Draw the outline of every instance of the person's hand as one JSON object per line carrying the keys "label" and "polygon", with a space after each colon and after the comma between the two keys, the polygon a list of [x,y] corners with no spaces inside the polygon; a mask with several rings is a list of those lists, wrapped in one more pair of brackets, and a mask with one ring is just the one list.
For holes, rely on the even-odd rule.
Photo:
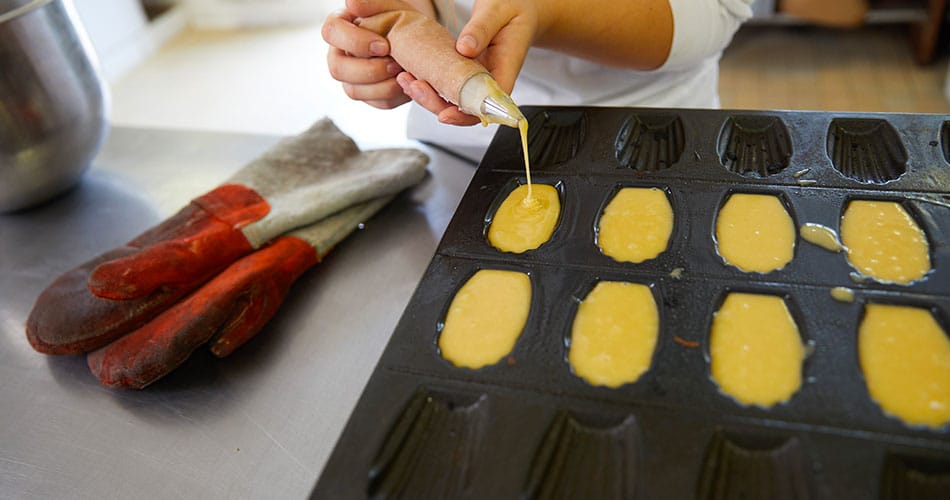
{"label": "person's hand", "polygon": [[[531,0],[476,0],[469,21],[462,29],[456,44],[456,51],[463,56],[476,59],[484,65],[507,94],[511,92],[539,26],[539,3]],[[439,122],[456,125],[472,125],[479,123],[479,119],[460,111],[458,107],[446,101],[426,82],[418,80],[411,74],[404,72],[397,75],[397,81],[406,94],[421,106],[438,116]]]}
{"label": "person's hand", "polygon": [[383,37],[368,30],[359,28],[355,23],[358,15],[349,10],[342,10],[329,14],[322,27],[322,36],[330,46],[327,58],[328,68],[332,77],[343,84],[344,91],[351,99],[363,101],[372,106],[381,109],[391,109],[410,101],[395,77],[404,70],[389,56],[389,42]]}

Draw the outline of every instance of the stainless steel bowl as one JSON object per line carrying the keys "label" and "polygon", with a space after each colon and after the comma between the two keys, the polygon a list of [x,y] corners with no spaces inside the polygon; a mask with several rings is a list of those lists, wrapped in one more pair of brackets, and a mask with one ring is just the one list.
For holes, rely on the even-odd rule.
{"label": "stainless steel bowl", "polygon": [[97,69],[93,51],[76,14],[68,0],[0,0],[0,213],[26,208],[50,199],[76,184],[97,152],[106,133],[107,96],[105,87]]}

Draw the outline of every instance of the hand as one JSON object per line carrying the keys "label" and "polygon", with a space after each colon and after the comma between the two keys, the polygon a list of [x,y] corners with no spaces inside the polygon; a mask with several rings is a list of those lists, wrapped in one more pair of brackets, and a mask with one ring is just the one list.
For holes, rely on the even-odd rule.
{"label": "hand", "polygon": [[[505,92],[510,93],[523,65],[526,55],[538,30],[539,18],[538,6],[530,0],[515,1],[491,0],[476,0],[469,22],[464,26],[456,43],[456,51],[463,56],[479,60],[489,71]],[[479,123],[479,119],[460,111],[458,107],[446,101],[426,82],[415,79],[413,75],[405,72],[397,75],[397,81],[407,95],[424,108],[436,115],[441,123],[466,126]]]}
{"label": "hand", "polygon": [[347,9],[330,14],[325,21],[322,30],[322,36],[330,46],[327,58],[328,67],[332,77],[343,84],[344,91],[351,99],[363,101],[372,106],[381,109],[391,109],[403,104],[410,100],[396,80],[395,76],[404,70],[389,56],[389,44],[386,38],[359,27],[353,22],[359,17]]}

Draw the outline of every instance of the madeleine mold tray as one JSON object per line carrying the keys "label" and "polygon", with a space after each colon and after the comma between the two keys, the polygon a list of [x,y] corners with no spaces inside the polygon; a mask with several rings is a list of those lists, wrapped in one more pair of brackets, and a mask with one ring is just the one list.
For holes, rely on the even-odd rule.
{"label": "madeleine mold tray", "polygon": [[[950,427],[911,426],[884,411],[870,395],[858,357],[858,328],[868,303],[910,305],[928,309],[946,333],[950,309],[950,121],[939,115],[613,108],[526,108],[533,182],[555,185],[560,197],[561,214],[550,240],[538,248],[518,254],[496,251],[485,236],[494,211],[509,192],[526,182],[518,131],[502,127],[493,140],[312,492],[318,498],[451,498],[744,499],[947,498],[950,493]],[[796,237],[792,261],[769,273],[744,272],[723,262],[714,240],[717,212],[733,193],[772,194],[782,201],[796,228],[812,222],[839,231],[842,213],[851,200],[898,201],[927,236],[932,271],[906,286],[860,278],[845,257]],[[713,315],[731,291],[782,296],[806,346],[800,388],[786,401],[768,408],[742,404],[722,392],[710,373],[710,333]],[[634,382],[615,388],[592,385],[573,373],[568,358],[572,324],[580,302],[600,280],[648,284],[659,312],[659,331],[650,367]],[[479,269],[515,270],[528,274],[531,284],[530,311],[513,349],[497,363],[476,370],[456,367],[441,356],[438,340],[447,311],[457,291]],[[675,216],[667,250],[641,263],[619,262],[603,254],[597,244],[597,222],[606,204],[623,187],[654,187],[665,191]],[[853,289],[853,301],[832,298],[834,287]]]}

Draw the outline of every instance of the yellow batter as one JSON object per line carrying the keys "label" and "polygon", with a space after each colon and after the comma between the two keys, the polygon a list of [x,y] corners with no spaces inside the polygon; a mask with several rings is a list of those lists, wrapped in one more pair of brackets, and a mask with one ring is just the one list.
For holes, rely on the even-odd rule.
{"label": "yellow batter", "polygon": [[840,242],[836,233],[832,229],[822,225],[813,223],[806,223],[800,227],[799,233],[804,240],[832,252],[839,252],[844,249]]}
{"label": "yellow batter", "polygon": [[521,138],[526,176],[527,184],[528,188],[526,198],[529,200],[533,198],[533,190],[531,178],[529,157],[527,137],[529,124],[527,119],[518,120],[518,127]]}
{"label": "yellow batter", "polygon": [[805,353],[797,326],[781,297],[761,294],[732,293],[727,296],[720,309],[714,315],[710,338],[711,374],[721,390],[742,404],[768,407],[787,400],[800,388],[802,365]]}
{"label": "yellow batter", "polygon": [[861,273],[879,281],[903,284],[907,284],[922,278],[931,270],[928,244],[925,234],[903,207],[897,202],[857,200],[849,203],[842,217],[841,226],[842,243],[847,247],[847,255],[850,265]]}
{"label": "yellow batter", "polygon": [[573,323],[569,354],[569,362],[575,374],[593,385],[616,387],[636,381],[650,366],[659,331],[659,317],[653,294],[647,286],[641,284],[602,281],[598,283],[579,306]]}
{"label": "yellow batter", "polygon": [[783,268],[793,257],[796,234],[794,223],[777,196],[752,194],[732,194],[720,211],[717,219],[716,228],[717,251],[726,262],[746,272],[756,272],[765,273]]}
{"label": "yellow batter", "polygon": [[597,243],[604,254],[622,262],[639,263],[656,257],[666,250],[673,227],[673,211],[666,194],[663,190],[655,188],[623,188],[614,197],[605,208],[599,222]]}
{"label": "yellow batter", "polygon": [[530,308],[531,286],[529,277],[525,273],[497,270],[479,270],[457,292],[449,308],[438,343],[442,356],[456,366],[475,369],[496,363],[512,350],[525,325]]}
{"label": "yellow batter", "polygon": [[928,310],[914,307],[876,304],[868,304],[859,329],[858,338],[859,359],[871,397],[879,404],[884,411],[897,417],[909,424],[939,427],[950,423],[950,340]]}
{"label": "yellow batter", "polygon": [[854,301],[855,296],[854,291],[850,288],[838,286],[831,289],[830,294],[832,298],[838,301],[850,303]]}
{"label": "yellow batter", "polygon": [[504,252],[520,253],[537,248],[550,239],[559,218],[560,204],[557,190],[552,186],[544,184],[535,184],[531,198],[527,198],[528,186],[522,185],[511,192],[498,208],[492,219],[488,232],[489,243],[497,249]]}

